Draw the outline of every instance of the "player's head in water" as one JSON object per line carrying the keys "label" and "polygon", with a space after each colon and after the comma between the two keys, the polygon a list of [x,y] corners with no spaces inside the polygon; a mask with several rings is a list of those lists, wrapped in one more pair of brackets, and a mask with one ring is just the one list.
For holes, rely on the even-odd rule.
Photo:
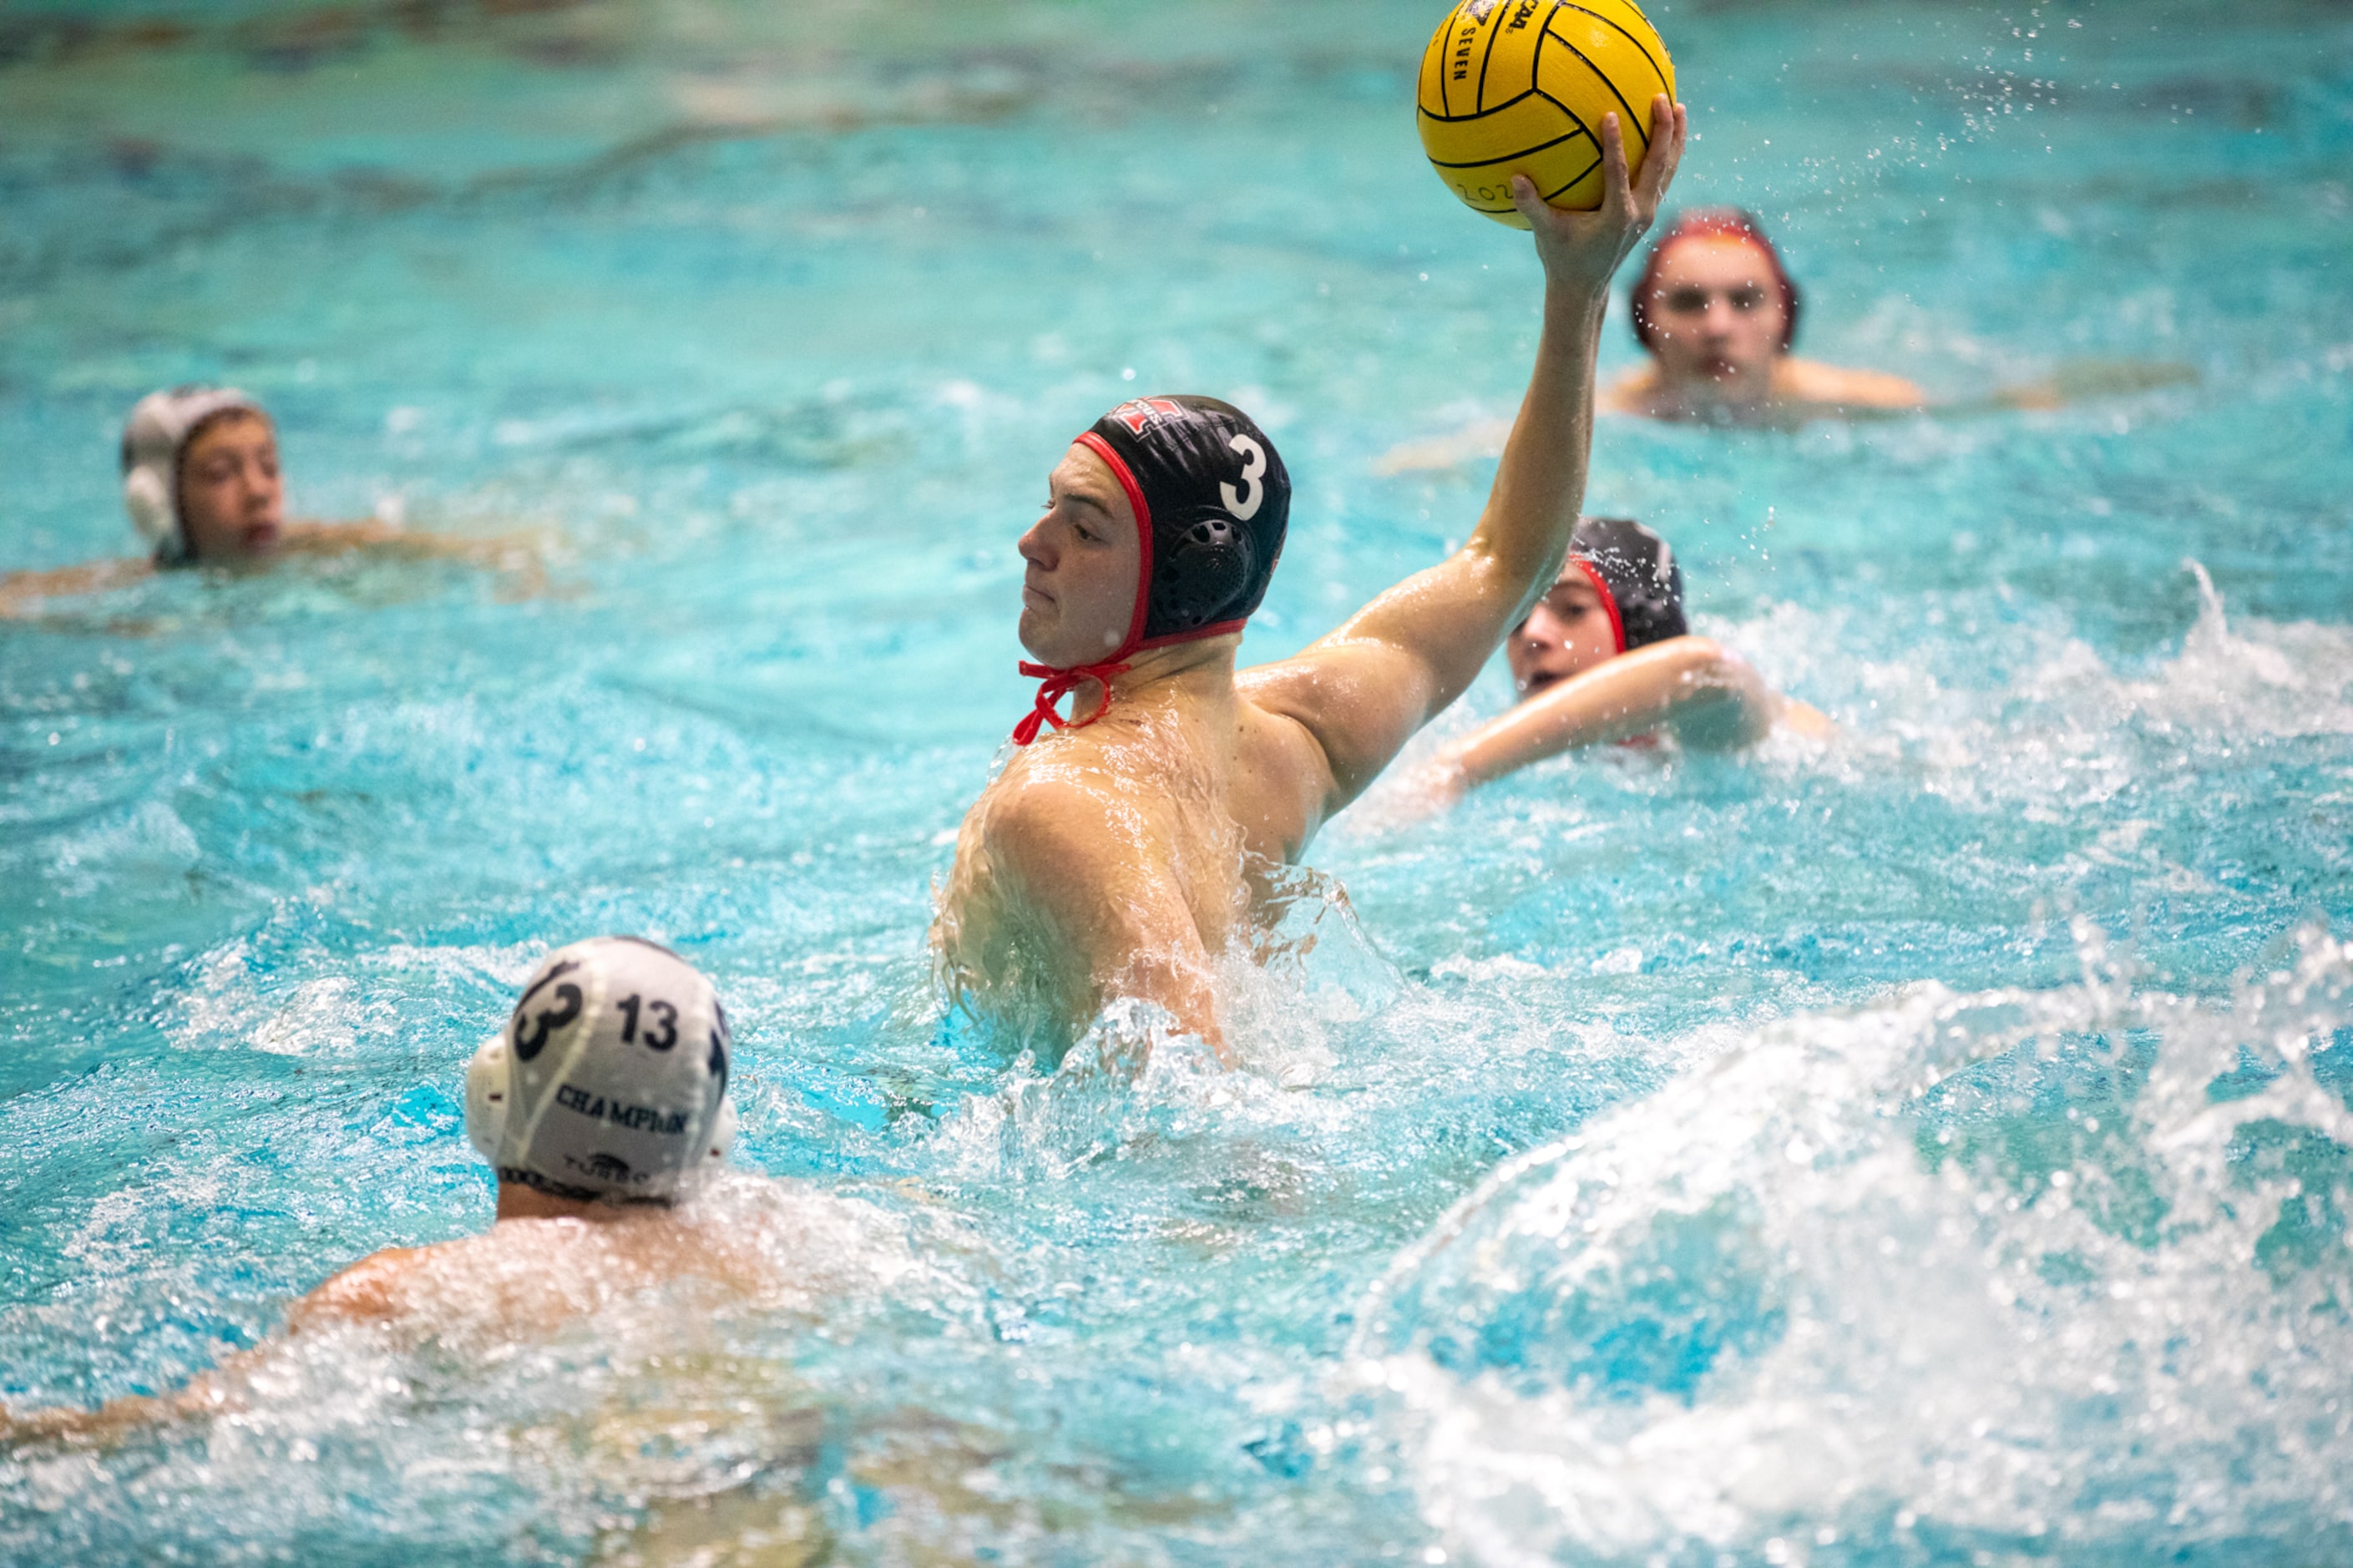
{"label": "player's head in water", "polygon": [[730,1042],[727,1022],[711,983],[674,952],[640,938],[607,937],[578,942],[553,952],[535,969],[505,1027],[478,1050],[467,1073],[467,1120],[470,1141],[496,1171],[500,1181],[573,1201],[665,1202],[675,1200],[694,1173],[720,1162],[733,1139],[735,1116],[726,1099]]}
{"label": "player's head in water", "polygon": [[1735,208],[1706,208],[1683,213],[1654,243],[1630,296],[1632,331],[1658,364],[1661,381],[1669,386],[1704,387],[1719,399],[1735,402],[1761,400],[1771,393],[1774,364],[1793,346],[1801,299],[1778,252],[1753,216]]}
{"label": "player's head in water", "polygon": [[232,388],[185,386],[152,394],[136,405],[125,425],[121,449],[124,502],[136,529],[153,545],[158,565],[246,560],[266,555],[277,548],[284,530],[283,493],[274,427],[259,404]]}
{"label": "player's head in water", "polygon": [[1687,633],[1680,568],[1665,539],[1630,519],[1582,517],[1573,533],[1562,574],[1506,639],[1506,658],[1520,696],[1530,697],[1620,654]]}
{"label": "player's head in water", "polygon": [[[725,1156],[735,1124],[726,1096],[730,1047],[727,1023],[710,983],[672,952],[641,939],[607,936],[552,952],[534,970],[505,1027],[478,1050],[466,1074],[466,1123],[470,1142],[497,1171],[497,1204],[491,1226],[477,1235],[379,1251],[336,1273],[292,1304],[282,1332],[297,1337],[326,1323],[348,1323],[434,1334],[468,1324],[466,1338],[512,1347],[621,1298],[691,1275],[740,1296],[789,1276],[789,1248],[715,1251],[698,1216],[669,1209]],[[97,1435],[185,1415],[214,1416],[248,1404],[256,1392],[246,1373],[281,1347],[249,1346],[178,1392],[121,1397],[95,1411],[68,1408],[16,1415],[0,1406],[0,1452],[13,1440]]]}
{"label": "player's head in water", "polygon": [[1285,539],[1291,481],[1272,442],[1247,414],[1213,397],[1145,396],[1123,403],[1077,438],[1050,476],[1047,510],[1018,542],[1026,565],[1019,637],[1032,659],[1021,671],[1043,681],[1036,704],[1014,732],[1017,742],[1027,745],[1044,724],[1065,727],[1053,703],[1087,679],[1108,681],[1135,652],[1237,632],[1261,602]]}

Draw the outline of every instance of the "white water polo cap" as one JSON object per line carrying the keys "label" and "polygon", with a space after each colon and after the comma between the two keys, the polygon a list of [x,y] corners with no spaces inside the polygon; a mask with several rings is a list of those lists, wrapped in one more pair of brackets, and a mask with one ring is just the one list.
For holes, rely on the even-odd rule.
{"label": "white water polo cap", "polygon": [[266,410],[248,395],[233,388],[186,385],[150,394],[136,405],[125,424],[121,449],[124,504],[139,534],[155,548],[159,561],[175,563],[186,559],[186,542],[181,516],[178,477],[180,458],[189,438],[204,422],[228,412],[248,412],[267,419]]}
{"label": "white water polo cap", "polygon": [[496,1168],[499,1178],[566,1198],[667,1202],[695,1173],[723,1161],[736,1121],[726,1097],[731,1036],[711,982],[676,954],[641,938],[606,937],[575,943],[550,954],[533,973],[507,1026],[475,1053],[467,1078],[467,1124],[471,1144]]}

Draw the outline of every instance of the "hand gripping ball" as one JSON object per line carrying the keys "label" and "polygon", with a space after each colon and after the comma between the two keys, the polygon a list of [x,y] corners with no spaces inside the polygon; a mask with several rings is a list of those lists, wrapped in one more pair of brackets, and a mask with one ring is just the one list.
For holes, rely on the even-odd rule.
{"label": "hand gripping ball", "polygon": [[1658,92],[1675,99],[1673,67],[1656,31],[1632,0],[1461,0],[1433,35],[1422,61],[1418,92],[1419,133],[1427,154],[1440,178],[1472,208],[1515,228],[1530,226],[1512,205],[1509,182],[1513,174],[1526,174],[1548,204],[1587,211],[1599,206],[1602,194],[1601,117],[1613,110],[1620,117],[1631,174],[1639,172],[1650,142],[1650,102]]}

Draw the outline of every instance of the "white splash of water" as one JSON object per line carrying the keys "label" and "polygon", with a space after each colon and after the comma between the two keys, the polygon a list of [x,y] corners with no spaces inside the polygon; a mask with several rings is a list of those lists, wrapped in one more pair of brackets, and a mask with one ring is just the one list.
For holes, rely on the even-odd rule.
{"label": "white splash of water", "polygon": [[[1962,996],[1926,984],[1876,1008],[1783,1023],[1576,1137],[1507,1163],[1399,1258],[1363,1308],[1354,1376],[1386,1402],[1427,1519],[1459,1556],[1481,1563],[1706,1561],[1722,1550],[1797,1563],[1830,1544],[2138,1552],[2272,1537],[2341,1542],[2353,1521],[2352,1236],[2344,1235],[2353,1115],[2313,1074],[2309,1052],[2353,1022],[2353,947],[2307,933],[2295,967],[2243,988],[2228,1009],[2128,993],[2094,952],[2092,979],[2063,991]],[[1935,1086],[1957,1074],[2004,1085],[2069,1039],[2127,1037],[2156,1041],[2145,1080],[2107,1144],[2066,1147],[2023,1173],[1930,1153]],[[2235,1100],[2209,1092],[2245,1050],[2270,1080]],[[2316,1244],[2301,1257],[2277,1243],[2298,1223]],[[2006,1135],[2031,1140],[2035,1124],[2010,1115]],[[2129,1076],[2128,1051],[2116,1045],[2107,1068]],[[2138,1195],[2159,1218],[2126,1218]]]}

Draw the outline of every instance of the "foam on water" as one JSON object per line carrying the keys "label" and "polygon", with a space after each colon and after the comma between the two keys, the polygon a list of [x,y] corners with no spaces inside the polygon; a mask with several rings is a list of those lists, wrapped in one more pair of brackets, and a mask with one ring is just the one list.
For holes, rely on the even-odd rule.
{"label": "foam on water", "polygon": [[2300,1562],[2353,1542],[2353,1496],[2347,1488],[2353,1280],[2353,1121],[2344,1099],[2353,950],[2308,931],[2292,965],[2214,1007],[2132,987],[2114,972],[2063,990],[1957,995],[1933,984],[1874,1008],[1780,1024],[1574,1138],[1509,1162],[1401,1258],[1365,1307],[1360,1376],[1384,1392],[1427,1517],[1477,1562],[1710,1561],[1723,1549],[1779,1561],[1930,1560],[1956,1552]]}
{"label": "foam on water", "polygon": [[[806,1504],[790,1482],[815,1466],[826,1423],[819,1386],[792,1369],[808,1336],[850,1338],[885,1324],[901,1334],[969,1321],[976,1297],[955,1268],[973,1247],[954,1218],[934,1206],[908,1215],[855,1200],[728,1173],[712,1179],[693,1207],[693,1222],[777,1265],[769,1285],[741,1298],[689,1281],[645,1289],[609,1281],[580,1257],[554,1281],[578,1315],[517,1326],[513,1300],[546,1288],[544,1259],[471,1258],[432,1280],[422,1314],[385,1330],[327,1326],[266,1346],[216,1380],[215,1410],[115,1445],[106,1466],[69,1447],[34,1448],[6,1467],[7,1523],[0,1546],[11,1554],[149,1555],[163,1542],[199,1551],[217,1536],[291,1542],[333,1524],[353,1484],[372,1476],[401,1479],[374,1521],[378,1543],[406,1542],[438,1552],[468,1538],[492,1549],[514,1530],[560,1555],[639,1526],[663,1500],[698,1498],[754,1478]],[[200,1282],[161,1276],[122,1230],[134,1215],[122,1204],[104,1205],[69,1248],[92,1285],[71,1306],[100,1331],[136,1323],[144,1309],[201,1289]],[[205,1517],[159,1516],[141,1500],[188,1492],[207,1498]],[[217,1205],[234,1195],[201,1174],[174,1194],[182,1202]]]}

